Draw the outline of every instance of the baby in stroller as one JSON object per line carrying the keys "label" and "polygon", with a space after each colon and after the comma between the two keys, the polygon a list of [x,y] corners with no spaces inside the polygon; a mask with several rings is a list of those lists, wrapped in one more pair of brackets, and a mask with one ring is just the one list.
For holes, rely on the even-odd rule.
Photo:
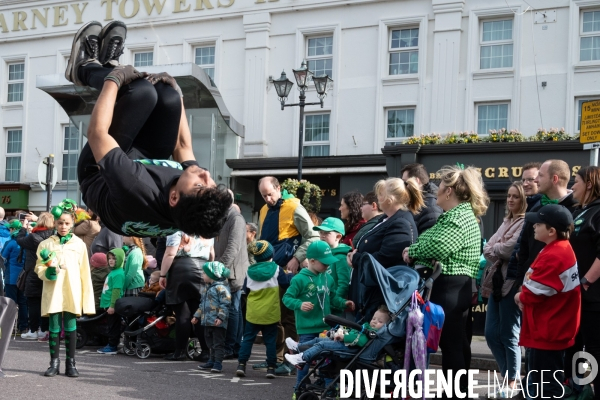
{"label": "baby in stroller", "polygon": [[330,332],[330,337],[324,338],[317,338],[303,343],[299,343],[290,338],[286,338],[286,344],[290,351],[299,354],[286,354],[285,357],[288,362],[295,366],[310,362],[315,359],[324,351],[334,351],[356,349],[363,347],[368,341],[365,331],[377,331],[387,323],[390,319],[389,311],[385,305],[381,305],[378,309],[369,323],[363,323],[361,331],[353,329],[349,330],[343,327],[339,327],[334,333]]}

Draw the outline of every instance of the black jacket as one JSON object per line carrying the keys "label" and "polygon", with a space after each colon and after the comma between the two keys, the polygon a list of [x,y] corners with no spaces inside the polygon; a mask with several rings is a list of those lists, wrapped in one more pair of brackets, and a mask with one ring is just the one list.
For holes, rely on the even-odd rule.
{"label": "black jacket", "polygon": [[[578,208],[573,212],[574,226],[574,230],[571,236],[570,241],[576,256],[577,260],[579,276],[581,279],[587,273],[596,259],[600,257],[600,199],[597,199],[583,208]],[[587,291],[582,288],[582,310],[593,311],[600,311],[600,282],[594,282],[594,284],[590,285]]]}
{"label": "black jacket", "polygon": [[27,297],[42,297],[43,282],[34,271],[37,260],[37,250],[40,243],[44,240],[52,236],[54,230],[50,229],[48,230],[40,230],[26,235],[21,233],[16,239],[16,240],[20,247],[24,250],[25,254],[24,270],[26,274],[26,282],[24,294]]}
{"label": "black jacket", "polygon": [[379,221],[381,216],[376,216],[368,221],[361,227],[352,240],[352,246],[353,248],[357,248],[359,240],[376,225]]}
{"label": "black jacket", "polygon": [[419,213],[414,216],[414,220],[417,227],[418,233],[420,235],[435,224],[438,218],[444,211],[437,204],[437,195],[438,187],[433,183],[429,182],[423,186],[422,193],[426,207],[422,209]]}
{"label": "black jacket", "polygon": [[[517,256],[518,264],[517,262],[516,279],[517,285],[522,285],[526,273],[540,251],[545,247],[545,243],[538,241],[534,239],[534,233],[533,224],[525,221],[521,234]],[[571,193],[558,204],[565,206],[571,213],[574,210],[576,203]],[[535,205],[531,207],[530,212],[537,212],[542,206],[539,200]],[[508,268],[510,271],[510,262]]]}

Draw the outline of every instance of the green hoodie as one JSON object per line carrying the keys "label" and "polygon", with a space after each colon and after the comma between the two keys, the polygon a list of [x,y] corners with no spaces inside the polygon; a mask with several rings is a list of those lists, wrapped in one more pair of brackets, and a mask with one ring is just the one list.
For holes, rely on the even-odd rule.
{"label": "green hoodie", "polygon": [[[334,282],[332,291],[336,292],[336,295],[346,300],[350,281],[351,268],[348,264],[346,258],[347,254],[351,251],[351,247],[340,243],[336,248],[332,248],[332,253],[339,261],[330,265],[326,271],[326,273],[330,275]],[[332,313],[341,317],[343,310],[346,308],[339,309],[336,307],[332,307]]]}
{"label": "green hoodie", "polygon": [[125,274],[125,281],[124,290],[143,288],[145,281],[144,274],[142,268],[144,260],[144,257],[141,249],[137,247],[131,246],[126,255],[124,270]]}
{"label": "green hoodie", "polygon": [[365,333],[369,330],[374,331],[376,330],[370,326],[370,322],[367,322],[362,325],[364,331],[358,331],[354,329],[349,330],[348,334],[344,335],[343,340],[344,344],[348,346],[354,346],[363,347],[368,342],[368,338]]}
{"label": "green hoodie", "polygon": [[[290,286],[284,295],[282,300],[285,306],[291,310],[294,310],[297,330],[297,334],[312,334],[319,333],[330,328],[324,321],[324,317],[331,313],[331,306],[340,309],[344,309],[346,300],[336,295],[332,288],[334,283],[330,275],[326,273],[318,274],[312,272],[307,268],[303,268],[292,280]],[[313,304],[313,309],[310,311],[302,311],[301,306],[303,302],[309,302]]]}
{"label": "green hoodie", "polygon": [[124,251],[120,248],[116,248],[108,252],[114,255],[116,259],[115,266],[107,276],[101,295],[100,306],[102,308],[114,307],[116,300],[122,297],[124,291],[125,275],[123,268],[123,266],[125,255]]}

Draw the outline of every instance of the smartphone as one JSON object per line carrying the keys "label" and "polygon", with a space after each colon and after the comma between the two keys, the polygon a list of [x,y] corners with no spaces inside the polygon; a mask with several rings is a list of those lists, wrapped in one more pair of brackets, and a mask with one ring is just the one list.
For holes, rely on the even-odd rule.
{"label": "smartphone", "polygon": [[22,221],[26,219],[26,216],[29,214],[25,213],[19,213],[18,218],[18,219]]}

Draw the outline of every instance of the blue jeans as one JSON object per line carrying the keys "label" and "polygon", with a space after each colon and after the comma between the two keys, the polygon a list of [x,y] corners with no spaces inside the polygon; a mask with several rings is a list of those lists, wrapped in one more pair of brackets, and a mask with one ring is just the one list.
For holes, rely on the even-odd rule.
{"label": "blue jeans", "polygon": [[276,346],[277,334],[278,332],[277,323],[265,325],[254,324],[246,320],[245,330],[239,352],[238,362],[242,364],[246,364],[250,357],[253,345],[258,332],[262,332],[263,341],[266,347],[267,360],[266,360],[269,367],[276,368],[277,363]]}
{"label": "blue jeans", "polygon": [[[303,378],[308,374],[309,370],[310,363],[308,361],[301,370],[298,370],[297,375],[297,379],[296,388],[298,388]],[[304,344],[305,342],[309,342],[316,338],[318,338],[318,333],[313,333],[315,334],[300,334],[298,343],[300,344]]]}
{"label": "blue jeans", "polygon": [[514,300],[517,288],[513,287],[507,295],[498,302],[495,301],[491,295],[488,301],[484,335],[488,345],[498,365],[503,376],[508,376],[508,380],[514,380],[519,375],[521,366],[521,351],[518,343],[520,334],[520,311]]}
{"label": "blue jeans", "polygon": [[303,358],[307,363],[318,357],[321,352],[326,351],[345,351],[355,349],[357,348],[353,347],[348,347],[343,344],[343,342],[332,340],[329,338],[315,338],[315,339],[302,343],[302,346],[311,346],[308,350],[303,351]]}
{"label": "blue jeans", "polygon": [[[21,331],[26,330],[28,326],[28,314],[27,299],[25,296],[23,291],[18,290],[17,285],[5,284],[5,295],[16,303],[18,307],[18,329]],[[37,330],[37,327],[34,328]]]}
{"label": "blue jeans", "polygon": [[243,334],[243,318],[241,310],[241,297],[242,291],[239,290],[231,294],[231,302],[229,307],[229,311],[227,331],[225,341],[225,354],[238,354],[240,350],[240,345]]}

